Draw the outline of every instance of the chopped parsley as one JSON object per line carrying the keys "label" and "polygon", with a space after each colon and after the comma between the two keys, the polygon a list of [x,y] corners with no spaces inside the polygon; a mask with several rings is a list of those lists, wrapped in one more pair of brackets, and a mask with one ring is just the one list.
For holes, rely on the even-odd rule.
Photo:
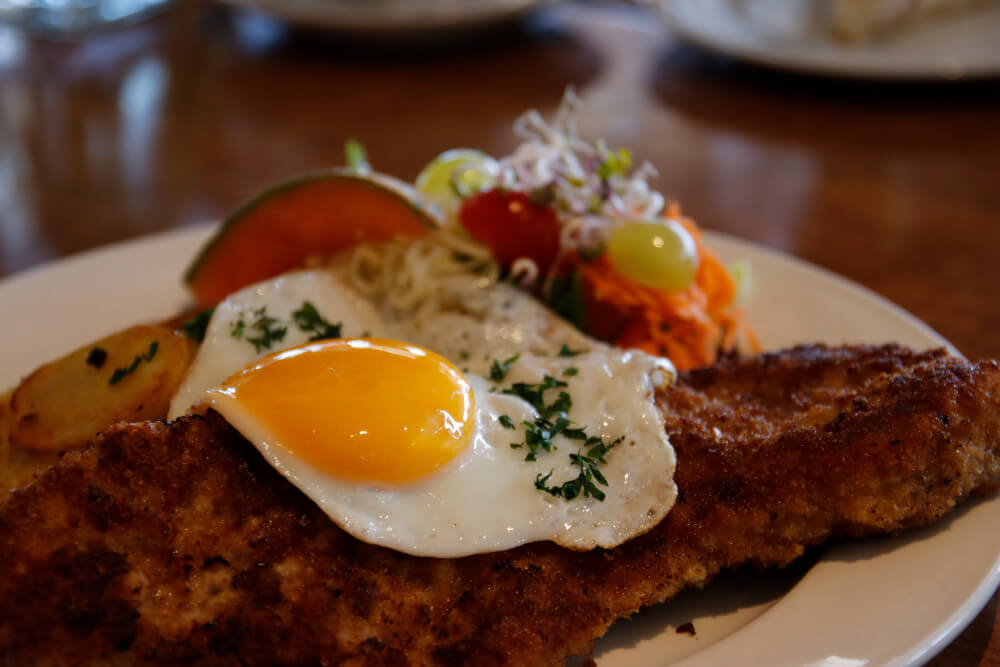
{"label": "chopped parsley", "polygon": [[577,477],[557,486],[549,486],[548,481],[552,475],[552,470],[546,475],[536,474],[535,488],[556,497],[562,497],[567,500],[571,500],[582,494],[584,498],[591,497],[603,502],[607,495],[598,488],[597,484],[608,486],[607,480],[599,470],[599,465],[606,463],[605,455],[625,439],[623,435],[607,445],[601,438],[593,437],[587,438],[585,446],[590,448],[583,454],[584,448],[569,456],[571,464],[580,468],[580,472]]}
{"label": "chopped parsley", "polygon": [[568,358],[577,356],[585,352],[585,350],[574,350],[570,349],[567,343],[563,342],[558,353],[558,356]]}
{"label": "chopped parsley", "polygon": [[312,334],[308,341],[324,340],[341,337],[341,323],[331,324],[321,316],[313,304],[308,301],[304,301],[301,307],[292,313],[292,317],[295,323],[301,331]]}
{"label": "chopped parsley", "polygon": [[526,426],[524,443],[512,443],[511,448],[527,447],[529,451],[525,458],[526,461],[536,461],[539,448],[549,453],[553,449],[552,440],[555,436],[564,431],[570,422],[567,418],[560,416],[554,422],[540,417],[532,421],[525,420],[521,423]]}
{"label": "chopped parsley", "polygon": [[[258,353],[283,340],[287,332],[288,324],[267,314],[266,307],[252,311],[253,321],[248,324],[242,313],[232,326],[231,333],[232,337],[252,343]],[[342,323],[332,324],[322,316],[311,302],[303,301],[302,305],[291,313],[291,321],[301,331],[310,335],[308,341],[316,341],[341,337]],[[188,324],[184,324],[186,334]],[[212,311],[207,311],[210,318]],[[198,318],[206,314],[202,313]]]}
{"label": "chopped parsley", "polygon": [[562,374],[565,376],[576,376],[579,372],[576,367],[568,367],[563,370]]}
{"label": "chopped parsley", "polygon": [[511,366],[519,359],[520,354],[516,354],[504,361],[494,360],[490,368],[489,379],[498,382],[503,381],[509,371]]}
{"label": "chopped parsley", "polygon": [[109,385],[115,385],[130,374],[134,373],[140,364],[144,361],[148,363],[154,358],[158,350],[158,341],[154,340],[150,345],[147,352],[142,354],[136,355],[133,360],[129,365],[115,369],[109,381]]}
{"label": "chopped parsley", "polygon": [[271,317],[266,314],[266,308],[262,307],[254,312],[255,320],[252,325],[252,329],[257,335],[253,337],[248,337],[246,340],[254,345],[256,351],[259,352],[263,349],[271,347],[274,343],[282,341],[287,331],[287,326],[280,325],[279,319]]}
{"label": "chopped parsley", "polygon": [[[544,397],[545,391],[552,388],[567,387],[566,383],[546,374],[542,383],[535,384],[520,382],[515,383],[509,388],[502,390],[502,393],[519,397],[529,403],[543,418],[547,418],[557,411],[557,406],[566,405],[561,410],[566,412],[571,404],[568,394],[560,391],[560,397],[553,405],[546,405]],[[491,379],[503,380],[503,377],[494,378],[491,371]]]}
{"label": "chopped parsley", "polygon": [[510,429],[514,429],[515,425],[511,417],[505,414],[506,415],[500,415],[498,418],[499,423],[504,427]]}
{"label": "chopped parsley", "polygon": [[106,361],[108,355],[107,351],[100,347],[94,347],[89,353],[86,360],[86,364],[92,366],[98,370],[102,368]]}
{"label": "chopped parsley", "polygon": [[263,350],[271,347],[274,343],[282,341],[287,331],[287,326],[281,324],[279,319],[268,316],[265,307],[253,311],[254,321],[248,326],[241,315],[232,329],[232,337],[239,339],[243,339],[255,346],[255,351],[259,353]]}
{"label": "chopped parsley", "polygon": [[[571,465],[578,467],[580,471],[576,478],[555,486],[549,486],[553,471],[546,475],[536,474],[535,488],[570,501],[580,495],[603,501],[606,495],[597,485],[607,486],[608,482],[598,467],[606,462],[605,455],[623,440],[624,436],[606,444],[602,438],[587,435],[585,427],[573,426],[567,415],[573,403],[570,394],[562,389],[567,383],[545,374],[541,383],[534,384],[519,382],[501,391],[505,394],[517,396],[531,405],[539,415],[533,419],[521,421],[525,428],[524,441],[511,443],[510,447],[516,449],[527,448],[526,461],[536,461],[540,451],[549,453],[554,449],[553,438],[560,434],[570,440],[582,441],[582,446],[577,452],[569,454]],[[506,414],[498,419],[506,428],[514,428],[513,421]],[[549,400],[547,392],[554,389],[559,390],[555,400]],[[571,355],[575,353],[564,344],[563,348]],[[566,371],[572,370],[574,375],[577,369],[570,367]]]}
{"label": "chopped parsley", "polygon": [[529,403],[540,415],[530,422],[526,420],[522,422],[526,427],[524,443],[511,443],[512,448],[526,447],[529,451],[525,458],[526,462],[536,460],[539,449],[549,452],[552,448],[552,438],[561,433],[572,438],[578,430],[582,435],[582,429],[569,429],[570,423],[567,414],[572,405],[571,397],[566,391],[560,391],[557,398],[550,403],[546,401],[545,392],[550,389],[565,387],[566,383],[545,374],[542,383],[534,384],[520,382],[513,384],[510,388],[502,390],[502,393],[516,396]]}
{"label": "chopped parsley", "polygon": [[199,343],[203,342],[206,333],[207,327],[214,312],[214,308],[209,308],[199,313],[186,321],[182,326],[183,333],[190,339]]}

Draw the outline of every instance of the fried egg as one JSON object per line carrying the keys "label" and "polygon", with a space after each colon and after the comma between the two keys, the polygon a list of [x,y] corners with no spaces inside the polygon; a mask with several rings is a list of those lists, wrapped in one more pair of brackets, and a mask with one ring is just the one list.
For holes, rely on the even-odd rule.
{"label": "fried egg", "polygon": [[[239,290],[218,304],[206,330],[202,346],[186,378],[170,403],[169,418],[177,418],[198,401],[202,393],[267,353],[308,342],[314,333],[295,327],[293,313],[308,301],[328,322],[338,324],[343,337],[371,337],[409,341],[432,349],[466,371],[486,376],[494,360],[504,360],[522,352],[556,356],[564,343],[573,351],[608,347],[590,339],[517,288],[497,283],[485,289],[465,278],[451,278],[440,282],[433,307],[403,314],[386,307],[379,308],[352,289],[329,270],[315,269],[292,272]],[[254,336],[255,313],[263,313],[285,326],[284,335],[269,346],[259,348],[246,341]],[[247,330],[239,336],[234,335],[242,321]]]}
{"label": "fried egg", "polygon": [[[391,319],[325,271],[304,271],[246,288],[219,305],[209,325],[204,343],[171,410],[176,416],[195,404],[216,410],[251,442],[274,468],[307,495],[340,527],[361,540],[418,556],[453,557],[507,549],[545,539],[573,549],[611,548],[654,527],[675,502],[674,457],[654,395],[656,388],[674,379],[670,362],[638,351],[617,350],[586,338],[516,289],[482,292],[486,310],[454,311],[424,318],[421,325]],[[338,323],[343,338],[314,341],[294,324],[294,312],[308,300],[328,323]],[[254,313],[264,313],[287,330],[269,351],[249,343],[245,330]]]}

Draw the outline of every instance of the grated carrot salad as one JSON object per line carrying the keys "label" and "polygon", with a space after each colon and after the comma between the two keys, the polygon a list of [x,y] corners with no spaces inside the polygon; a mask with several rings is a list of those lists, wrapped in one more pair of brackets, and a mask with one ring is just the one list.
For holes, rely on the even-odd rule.
{"label": "grated carrot salad", "polygon": [[678,369],[683,370],[713,363],[719,356],[736,352],[742,343],[755,353],[760,350],[757,340],[747,323],[742,310],[734,306],[736,286],[728,271],[717,257],[702,241],[702,233],[694,221],[682,215],[679,205],[671,202],[665,215],[682,224],[692,236],[697,246],[699,263],[694,282],[684,290],[664,291],[639,285],[618,273],[604,254],[591,261],[580,261],[576,268],[583,279],[588,297],[599,305],[612,308],[622,316],[624,325],[614,342],[617,346],[638,348],[650,353],[669,357]]}

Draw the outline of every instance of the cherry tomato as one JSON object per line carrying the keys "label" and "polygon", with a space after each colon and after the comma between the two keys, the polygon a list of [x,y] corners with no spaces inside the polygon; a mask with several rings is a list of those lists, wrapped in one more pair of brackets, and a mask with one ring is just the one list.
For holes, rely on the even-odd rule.
{"label": "cherry tomato", "polygon": [[493,189],[471,197],[464,202],[459,212],[460,221],[472,237],[488,246],[502,266],[510,266],[516,259],[524,257],[532,259],[538,267],[540,276],[544,276],[557,256],[559,245],[559,224],[555,211],[547,206],[535,204],[526,193]]}

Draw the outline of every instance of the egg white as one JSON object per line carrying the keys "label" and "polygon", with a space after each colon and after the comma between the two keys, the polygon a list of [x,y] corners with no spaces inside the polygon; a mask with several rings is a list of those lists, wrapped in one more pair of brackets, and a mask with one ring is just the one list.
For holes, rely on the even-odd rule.
{"label": "egg white", "polygon": [[[418,556],[454,557],[513,548],[524,543],[547,540],[578,550],[612,547],[653,527],[673,505],[677,490],[672,480],[675,458],[653,398],[655,377],[664,370],[660,360],[640,352],[597,353],[572,358],[577,371],[564,388],[550,389],[552,401],[562,389],[574,398],[568,415],[572,422],[608,443],[623,435],[625,439],[605,457],[608,461],[600,467],[608,482],[604,502],[580,496],[570,501],[535,489],[536,476],[551,473],[550,486],[576,478],[580,470],[570,463],[569,454],[580,451],[581,442],[556,435],[551,452],[538,451],[536,461],[525,461],[528,449],[509,446],[524,441],[524,421],[532,421],[538,414],[523,399],[494,391],[492,382],[475,375],[466,375],[476,399],[473,440],[460,455],[428,477],[407,485],[360,485],[317,470],[293,454],[260,419],[224,392],[208,392],[205,400],[260,450],[269,463],[314,501],[339,526],[361,540]],[[526,355],[514,363],[502,386],[518,382],[539,383],[545,374],[557,376],[569,365],[565,360]],[[409,387],[401,387],[399,396],[387,397],[386,410],[391,410],[391,400],[404,400]],[[512,430],[499,423],[500,415],[508,415],[517,426]]]}
{"label": "egg white", "polygon": [[[506,549],[534,541],[550,540],[574,549],[610,548],[653,527],[671,508],[677,495],[673,479],[675,459],[654,395],[656,387],[674,379],[673,367],[667,360],[636,351],[621,351],[587,338],[524,293],[502,284],[483,289],[461,281],[441,285],[438,293],[446,295],[433,310],[402,314],[371,304],[324,269],[291,273],[241,290],[221,303],[211,319],[202,348],[171,406],[171,418],[184,413],[200,401],[220,412],[274,467],[321,507],[333,521],[357,538],[414,555],[452,557]],[[260,351],[232,334],[235,323],[263,307],[269,316],[288,321],[305,300],[313,303],[324,318],[341,326],[343,336],[370,336],[405,341],[433,349],[461,369],[473,389],[476,405],[471,443],[460,455],[427,477],[404,486],[361,485],[315,470],[274,437],[267,425],[231,397],[211,389],[264,354],[306,342],[310,336],[290,323],[281,344]],[[605,499],[554,497],[534,487],[537,476],[551,474],[550,487],[575,478],[580,471],[568,458],[582,443],[557,435],[552,452],[539,452],[536,461],[525,461],[527,449],[510,447],[525,440],[525,425],[537,416],[531,404],[501,391],[516,382],[540,383],[546,374],[567,383],[567,387],[547,390],[548,403],[565,390],[572,398],[569,420],[608,443],[622,436],[626,439],[609,453],[600,469],[608,481]],[[487,379],[492,362],[518,356],[501,382]],[[384,398],[387,412],[414,387],[401,387],[398,395]],[[585,352],[569,358],[557,355],[563,344]],[[505,428],[498,419],[508,415],[517,428]]]}
{"label": "egg white", "polygon": [[412,342],[437,352],[464,371],[487,376],[493,360],[504,360],[522,352],[556,355],[564,343],[576,351],[605,346],[588,338],[529,296],[509,285],[499,284],[484,288],[463,277],[446,279],[438,285],[439,298],[432,304],[405,312],[373,304],[324,268],[291,272],[247,287],[232,294],[216,307],[201,347],[185,379],[172,400],[168,416],[171,420],[187,412],[206,390],[217,385],[237,371],[269,353],[307,342],[311,334],[289,324],[283,339],[275,345],[258,350],[243,338],[234,338],[233,329],[241,318],[249,324],[255,311],[264,308],[268,316],[290,323],[293,312],[308,300],[330,324],[340,324],[342,337],[364,336]]}
{"label": "egg white", "polygon": [[[173,419],[185,413],[197,402],[204,391],[219,384],[240,369],[271,352],[308,342],[312,333],[297,328],[291,321],[293,313],[306,302],[312,303],[331,324],[340,324],[342,336],[374,336],[397,340],[400,333],[382,318],[372,304],[351,290],[347,289],[328,271],[311,270],[288,273],[274,279],[254,284],[232,294],[216,307],[207,327],[201,347],[183,382],[171,401],[168,418]],[[234,328],[241,317],[246,325],[253,322],[253,313],[264,308],[267,315],[288,324],[284,337],[274,345],[258,350],[243,337],[234,336]]]}

